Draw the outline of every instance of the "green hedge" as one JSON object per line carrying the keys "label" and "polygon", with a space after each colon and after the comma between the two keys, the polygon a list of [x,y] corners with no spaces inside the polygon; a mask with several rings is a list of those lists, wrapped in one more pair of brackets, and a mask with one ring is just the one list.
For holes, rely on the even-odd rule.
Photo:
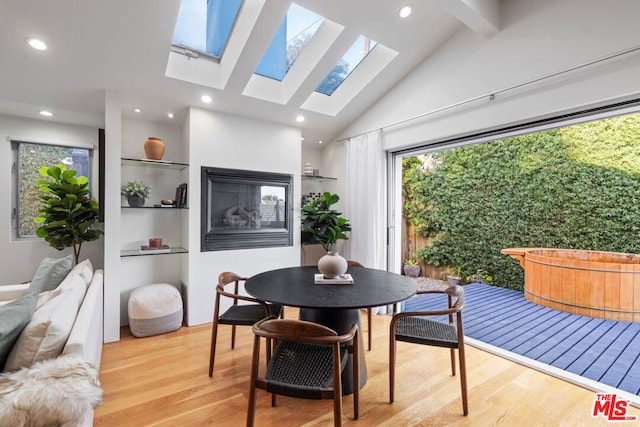
{"label": "green hedge", "polygon": [[403,176],[405,196],[405,216],[420,235],[429,238],[430,246],[417,252],[417,257],[437,266],[463,266],[469,274],[481,269],[492,276],[495,285],[513,289],[523,289],[523,272],[517,261],[500,253],[500,249],[512,247],[547,247],[640,253],[640,115],[636,114],[449,150],[432,154],[433,168],[425,168],[422,158],[404,158]]}
{"label": "green hedge", "polygon": [[44,165],[48,165],[52,166],[61,162],[64,158],[72,156],[73,148],[51,145],[25,143],[21,143],[19,154],[19,184],[20,208],[19,231],[19,236],[34,236],[38,225],[33,222],[33,219],[39,215],[39,210],[41,207],[39,198],[40,192],[40,186],[37,182],[43,178],[39,173],[39,169]]}

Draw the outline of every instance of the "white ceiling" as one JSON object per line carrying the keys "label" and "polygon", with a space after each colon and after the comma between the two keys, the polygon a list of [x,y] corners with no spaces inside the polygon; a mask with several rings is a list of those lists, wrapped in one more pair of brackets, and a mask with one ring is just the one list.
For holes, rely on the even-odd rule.
{"label": "white ceiling", "polygon": [[[487,38],[499,29],[499,0],[296,0],[300,4],[345,28],[310,71],[303,76],[292,95],[283,103],[275,103],[243,95],[263,52],[291,2],[287,0],[244,0],[261,5],[258,18],[248,33],[247,40],[223,89],[213,89],[204,85],[189,83],[165,76],[175,22],[180,0],[1,0],[0,8],[0,55],[2,59],[0,85],[0,113],[17,116],[39,118],[38,111],[46,108],[56,115],[50,120],[96,126],[104,126],[104,92],[113,90],[121,95],[125,116],[152,121],[169,121],[166,115],[169,111],[176,113],[175,121],[180,121],[189,105],[299,127],[307,144],[333,140],[352,122],[464,25]],[[398,53],[382,71],[335,114],[324,114],[303,109],[304,102],[357,36],[363,34]],[[49,45],[44,52],[31,49],[25,42],[27,37],[39,37]],[[413,4],[413,13],[406,19],[399,19],[397,12],[403,4]],[[203,104],[199,99],[206,92],[214,98],[211,104]],[[307,119],[301,124],[295,122],[295,116],[302,113]],[[143,109],[141,114],[132,113],[134,106]]]}

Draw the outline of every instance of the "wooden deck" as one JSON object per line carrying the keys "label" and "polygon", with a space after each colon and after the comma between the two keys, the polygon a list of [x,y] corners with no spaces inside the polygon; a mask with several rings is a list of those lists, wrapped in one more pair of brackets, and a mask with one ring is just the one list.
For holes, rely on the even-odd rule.
{"label": "wooden deck", "polygon": [[[599,391],[615,391],[628,393],[627,397],[636,405],[640,404],[640,323],[616,321],[587,317],[546,308],[526,300],[521,292],[479,284],[465,285],[465,295],[467,306],[464,311],[465,336],[469,337],[468,343],[575,382]],[[405,303],[406,310],[435,308],[438,303],[432,294],[413,298]]]}

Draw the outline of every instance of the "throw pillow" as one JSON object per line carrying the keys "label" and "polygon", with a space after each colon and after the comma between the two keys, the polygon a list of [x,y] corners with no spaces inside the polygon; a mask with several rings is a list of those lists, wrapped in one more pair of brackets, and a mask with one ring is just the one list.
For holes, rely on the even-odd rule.
{"label": "throw pillow", "polygon": [[86,286],[88,287],[92,279],[93,275],[93,266],[90,260],[87,259],[80,262],[70,270],[79,274],[84,281]]}
{"label": "throw pillow", "polygon": [[72,269],[73,255],[69,255],[63,258],[44,258],[41,262],[32,280],[29,288],[26,294],[33,293],[37,293],[54,289],[60,284]]}
{"label": "throw pillow", "polygon": [[57,296],[62,292],[62,290],[58,288],[55,289],[50,291],[45,291],[38,294],[37,304],[36,305],[35,310],[37,310],[45,304]]}
{"label": "throw pillow", "polygon": [[83,278],[77,272],[71,271],[67,276],[60,284],[56,289],[60,289],[62,293],[71,293],[76,301],[77,301],[78,307],[81,305],[87,290],[87,286]]}
{"label": "throw pillow", "polygon": [[[19,336],[6,360],[5,369],[11,371],[24,367],[30,367],[33,363],[44,360],[54,358],[60,355],[73,327],[79,306],[77,296],[68,289],[35,311],[31,319]],[[77,277],[81,284],[81,279]]]}
{"label": "throw pillow", "polygon": [[7,358],[19,336],[22,331],[29,322],[33,314],[37,300],[37,294],[28,294],[0,307],[0,371],[4,370],[4,368]]}

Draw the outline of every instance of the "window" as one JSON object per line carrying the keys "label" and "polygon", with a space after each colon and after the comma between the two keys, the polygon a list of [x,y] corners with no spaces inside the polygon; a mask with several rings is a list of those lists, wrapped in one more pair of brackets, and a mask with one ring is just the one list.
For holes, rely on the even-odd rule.
{"label": "window", "polygon": [[241,6],[243,0],[182,0],[175,29],[172,43],[176,46],[191,49],[217,58],[221,57]]}
{"label": "window", "polygon": [[330,96],[342,83],[349,75],[364,59],[373,49],[377,44],[377,42],[361,35],[338,62],[327,76],[316,89],[317,92]]}
{"label": "window", "polygon": [[11,140],[14,160],[12,170],[14,179],[13,186],[14,194],[12,210],[12,222],[16,238],[33,238],[38,227],[32,220],[39,215],[40,203],[39,197],[40,193],[38,181],[44,179],[39,173],[39,169],[43,166],[54,166],[58,164],[63,164],[69,169],[73,169],[77,171],[76,177],[82,175],[87,177],[91,183],[90,169],[92,150],[85,148],[15,141]]}
{"label": "window", "polygon": [[323,17],[292,3],[284,19],[254,73],[281,81],[295,62],[298,56],[307,45],[323,21]]}

